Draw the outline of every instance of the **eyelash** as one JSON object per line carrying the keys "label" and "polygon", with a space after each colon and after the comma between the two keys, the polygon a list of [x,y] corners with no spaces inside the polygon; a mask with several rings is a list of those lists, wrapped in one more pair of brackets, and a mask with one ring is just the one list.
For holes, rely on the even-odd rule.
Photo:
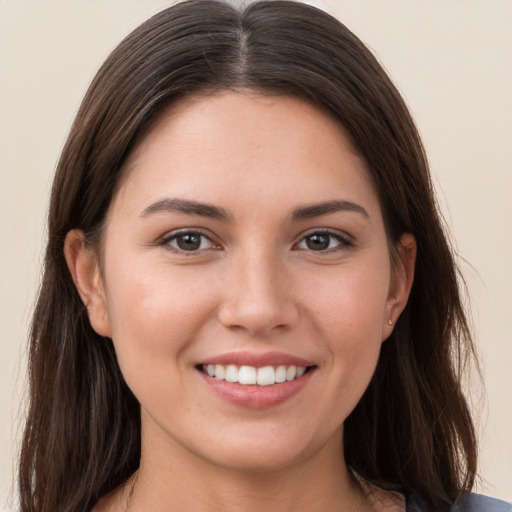
{"label": "eyelash", "polygon": [[[294,250],[299,250],[310,251],[316,253],[331,253],[346,250],[354,245],[347,235],[343,235],[338,231],[330,229],[317,229],[306,234],[293,246]],[[172,233],[161,239],[161,244],[174,252],[191,255],[195,253],[212,250],[218,250],[220,247],[213,242],[208,234],[199,229],[185,229]],[[199,237],[199,245],[196,249],[188,250],[181,247],[172,246],[172,242],[174,242],[185,236],[195,237]],[[315,236],[328,238],[328,248],[316,250],[309,247],[300,247],[300,244],[307,244],[307,240]],[[200,248],[204,240],[209,241],[210,247],[204,248]],[[338,242],[334,247],[330,247],[333,238]]]}
{"label": "eyelash", "polygon": [[[346,250],[355,245],[349,238],[349,237],[336,230],[328,229],[316,229],[302,236],[301,240],[293,247],[298,247],[298,250],[305,250],[317,253],[329,254],[335,252]],[[307,239],[314,236],[320,236],[329,238],[328,246],[326,249],[316,250],[307,247],[305,248],[300,248],[299,245],[303,243],[307,243]],[[338,243],[333,247],[329,247],[331,245],[332,239],[335,239]]]}
{"label": "eyelash", "polygon": [[[215,250],[220,247],[214,243],[209,235],[199,229],[184,229],[179,231],[172,233],[164,237],[161,241],[161,245],[166,246],[170,250],[174,252],[185,254],[191,254],[205,251],[206,250]],[[200,238],[200,245],[198,249],[192,250],[188,250],[178,247],[174,247],[171,245],[173,241],[177,241],[180,237],[184,237],[186,236],[195,236]],[[202,246],[204,240],[206,240],[210,243],[210,247],[201,249],[201,244]]]}

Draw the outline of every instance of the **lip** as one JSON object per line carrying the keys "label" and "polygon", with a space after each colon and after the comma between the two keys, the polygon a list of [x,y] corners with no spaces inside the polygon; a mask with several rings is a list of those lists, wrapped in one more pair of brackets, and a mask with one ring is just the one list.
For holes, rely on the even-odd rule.
{"label": "lip", "polygon": [[[196,370],[203,383],[221,399],[238,407],[249,409],[267,409],[278,406],[295,396],[309,383],[317,368],[312,362],[296,356],[279,352],[269,352],[261,354],[244,352],[232,352],[206,359],[196,366]],[[219,380],[204,373],[200,370],[201,366],[209,364],[233,364],[239,366],[245,365],[257,367],[270,366],[291,365],[308,367],[308,371],[300,377],[293,380],[267,386],[249,385],[242,385],[238,383],[231,383],[224,380]]]}
{"label": "lip", "polygon": [[315,363],[299,357],[281,352],[268,352],[259,354],[251,352],[242,351],[238,352],[234,352],[217,355],[199,362],[197,366],[212,364],[226,365],[231,364],[238,366],[246,365],[258,368],[266,366],[278,366],[282,365],[289,366],[293,365],[306,367],[315,366]]}

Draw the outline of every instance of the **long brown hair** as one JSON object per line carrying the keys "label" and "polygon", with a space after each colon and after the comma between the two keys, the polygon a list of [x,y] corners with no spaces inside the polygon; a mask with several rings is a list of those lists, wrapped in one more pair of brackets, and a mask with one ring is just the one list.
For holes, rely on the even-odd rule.
{"label": "long brown hair", "polygon": [[29,365],[30,403],[22,448],[19,475],[21,510],[25,512],[87,511],[104,495],[125,481],[137,469],[140,456],[140,407],[121,375],[111,340],[95,334],[69,273],[62,253],[65,236],[72,229],[82,229],[90,240],[97,239],[128,155],[155,117],[176,99],[193,93],[245,88],[264,93],[297,95],[331,114],[343,124],[370,168],[379,198],[390,243],[395,245],[405,231],[416,237],[418,252],[415,280],[410,299],[389,340],[384,345],[372,383],[344,425],[346,463],[365,478],[381,486],[417,496],[432,510],[444,510],[473,485],[476,468],[475,435],[468,408],[461,391],[461,367],[473,347],[460,297],[458,272],[435,203],[422,142],[403,100],[374,56],[345,26],[319,9],[292,1],[257,1],[240,10],[217,0],[191,0],[163,10],[136,29],[110,55],[91,84],[76,117],[59,162],[52,191],[43,281],[32,323]]}

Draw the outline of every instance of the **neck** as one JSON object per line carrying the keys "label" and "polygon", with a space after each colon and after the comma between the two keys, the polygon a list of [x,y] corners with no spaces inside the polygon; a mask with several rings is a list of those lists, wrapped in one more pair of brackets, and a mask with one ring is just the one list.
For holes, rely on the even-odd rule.
{"label": "neck", "polygon": [[270,512],[345,510],[356,511],[365,510],[365,503],[359,487],[346,467],[343,455],[341,433],[314,454],[286,466],[255,471],[222,467],[190,454],[182,446],[172,446],[162,449],[152,431],[152,436],[143,435],[141,464],[128,511],[150,510],[154,512],[175,510],[214,511],[232,512],[263,510]]}

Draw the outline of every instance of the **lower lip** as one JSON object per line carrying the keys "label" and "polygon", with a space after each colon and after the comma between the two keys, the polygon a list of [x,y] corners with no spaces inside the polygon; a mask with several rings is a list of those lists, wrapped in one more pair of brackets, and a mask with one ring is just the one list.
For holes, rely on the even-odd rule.
{"label": "lower lip", "polygon": [[306,385],[314,372],[313,367],[302,376],[292,381],[265,386],[251,385],[241,385],[237,383],[231,383],[224,380],[216,379],[205,374],[199,370],[197,370],[205,384],[218,395],[222,399],[234,405],[250,409],[267,409],[283,403],[299,393]]}

